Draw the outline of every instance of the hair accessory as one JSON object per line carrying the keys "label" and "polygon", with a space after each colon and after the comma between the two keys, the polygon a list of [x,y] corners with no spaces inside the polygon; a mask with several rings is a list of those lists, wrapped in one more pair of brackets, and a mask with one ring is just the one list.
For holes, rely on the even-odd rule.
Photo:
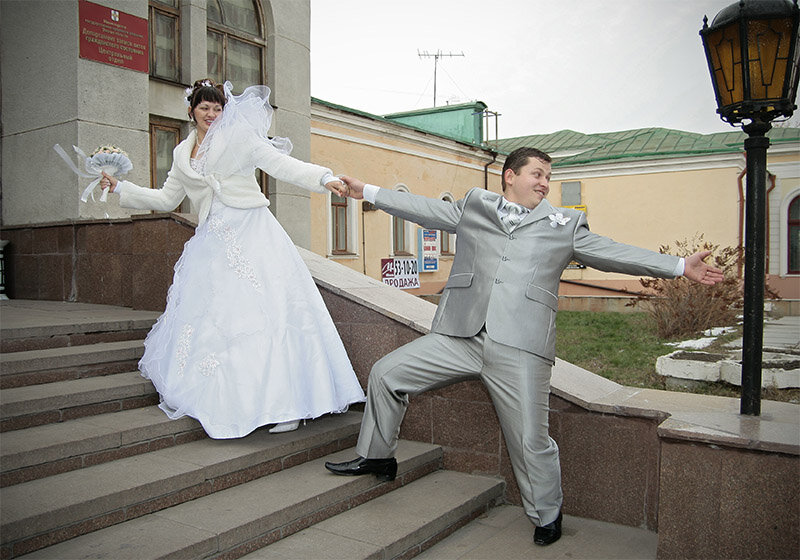
{"label": "hair accessory", "polygon": [[185,95],[184,100],[186,107],[190,107],[192,97],[195,91],[201,87],[214,87],[214,84],[210,80],[206,79],[200,82],[196,82],[193,86],[187,87],[184,91]]}

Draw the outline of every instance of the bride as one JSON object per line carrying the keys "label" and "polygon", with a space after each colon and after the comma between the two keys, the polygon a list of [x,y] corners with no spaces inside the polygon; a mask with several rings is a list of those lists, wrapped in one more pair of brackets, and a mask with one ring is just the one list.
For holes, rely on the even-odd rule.
{"label": "bride", "polygon": [[302,420],[345,411],[350,404],[366,400],[341,341],[314,282],[291,240],[268,209],[269,202],[260,190],[254,174],[257,167],[272,176],[316,192],[330,191],[344,195],[347,188],[328,169],[289,157],[289,139],[267,137],[272,114],[267,86],[253,86],[234,97],[229,81],[222,86],[205,79],[187,89],[188,112],[196,128],[173,151],[173,164],[162,189],[145,188],[104,174],[100,186],[119,195],[122,207],[170,212],[188,195],[199,212],[199,225],[178,259],[165,310],[145,339],[145,352],[138,366],[143,376],[151,380],[160,394],[160,407],[172,420],[187,415],[197,419],[211,438],[239,438],[266,424],[277,424],[269,432],[292,431]]}

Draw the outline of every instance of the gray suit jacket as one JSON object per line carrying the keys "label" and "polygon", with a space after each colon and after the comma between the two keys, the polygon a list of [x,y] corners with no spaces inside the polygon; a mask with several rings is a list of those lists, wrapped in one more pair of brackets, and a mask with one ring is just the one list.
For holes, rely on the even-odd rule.
{"label": "gray suit jacket", "polygon": [[[381,188],[376,197],[375,205],[382,210],[425,227],[457,234],[457,247],[451,272],[432,324],[432,332],[461,337],[473,337],[485,326],[489,337],[495,341],[536,354],[552,362],[555,357],[555,318],[558,306],[558,288],[562,271],[573,260],[600,270],[645,276],[672,278],[679,258],[620,243],[590,232],[584,213],[575,209],[555,208],[545,199],[510,233],[496,213],[501,195],[475,187],[460,201],[453,203]],[[549,216],[559,212],[570,219],[564,225],[555,224]]]}

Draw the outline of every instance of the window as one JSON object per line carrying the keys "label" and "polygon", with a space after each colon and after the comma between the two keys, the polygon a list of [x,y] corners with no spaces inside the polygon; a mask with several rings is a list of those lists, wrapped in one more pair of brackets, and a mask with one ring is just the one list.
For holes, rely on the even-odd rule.
{"label": "window", "polygon": [[800,196],[796,196],[789,205],[788,214],[788,239],[787,272],[790,274],[800,274]]}
{"label": "window", "polygon": [[[444,231],[440,231],[440,252],[441,256],[452,256],[455,252],[455,235]],[[451,194],[447,193],[441,196],[442,201],[443,200],[454,204],[454,198]]]}
{"label": "window", "polygon": [[235,93],[241,93],[247,86],[265,83],[263,67],[264,52],[266,45],[262,31],[262,24],[257,4],[254,0],[207,0],[208,27],[207,32],[207,65],[209,77],[218,82],[231,81]]}
{"label": "window", "polygon": [[150,76],[157,77],[176,82],[180,81],[179,20],[179,11],[178,0],[150,0],[149,14],[150,52]]}
{"label": "window", "polygon": [[407,241],[405,233],[406,227],[406,221],[400,217],[392,216],[393,242],[393,252],[395,255],[404,254],[409,254],[407,245]]}
{"label": "window", "polygon": [[331,204],[332,232],[332,254],[343,254],[348,253],[348,204],[347,199],[334,194],[330,194]]}
{"label": "window", "polygon": [[[180,123],[176,121],[152,118],[150,125],[150,160],[151,164],[150,177],[151,188],[161,188],[173,163],[172,159],[173,151],[180,141]],[[180,211],[188,212],[190,210],[181,206]]]}
{"label": "window", "polygon": [[[392,215],[392,255],[411,255],[410,225],[406,220]],[[407,188],[401,185],[394,189],[403,192],[409,192]]]}
{"label": "window", "polygon": [[358,229],[358,210],[360,201],[341,197],[332,193],[328,193],[329,201],[328,228],[327,246],[328,256],[347,256],[356,254],[359,234]]}
{"label": "window", "polygon": [[582,204],[581,193],[581,181],[569,181],[561,183],[561,207],[567,207],[578,206]]}

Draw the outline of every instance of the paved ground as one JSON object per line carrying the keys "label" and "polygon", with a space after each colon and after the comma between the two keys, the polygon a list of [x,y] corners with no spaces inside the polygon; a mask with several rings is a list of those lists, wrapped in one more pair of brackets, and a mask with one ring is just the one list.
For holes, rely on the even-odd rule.
{"label": "paved ground", "polygon": [[800,316],[787,316],[779,319],[766,321],[764,327],[763,340],[762,347],[773,348],[791,348],[796,350],[800,350]]}
{"label": "paved ground", "polygon": [[487,514],[477,519],[417,557],[424,560],[509,560],[526,559],[549,560],[563,559],[576,560],[624,559],[647,560],[656,558],[657,534],[650,531],[565,515],[562,527],[562,538],[554,544],[544,547],[532,543],[533,527],[520,506],[501,506],[492,510]]}

